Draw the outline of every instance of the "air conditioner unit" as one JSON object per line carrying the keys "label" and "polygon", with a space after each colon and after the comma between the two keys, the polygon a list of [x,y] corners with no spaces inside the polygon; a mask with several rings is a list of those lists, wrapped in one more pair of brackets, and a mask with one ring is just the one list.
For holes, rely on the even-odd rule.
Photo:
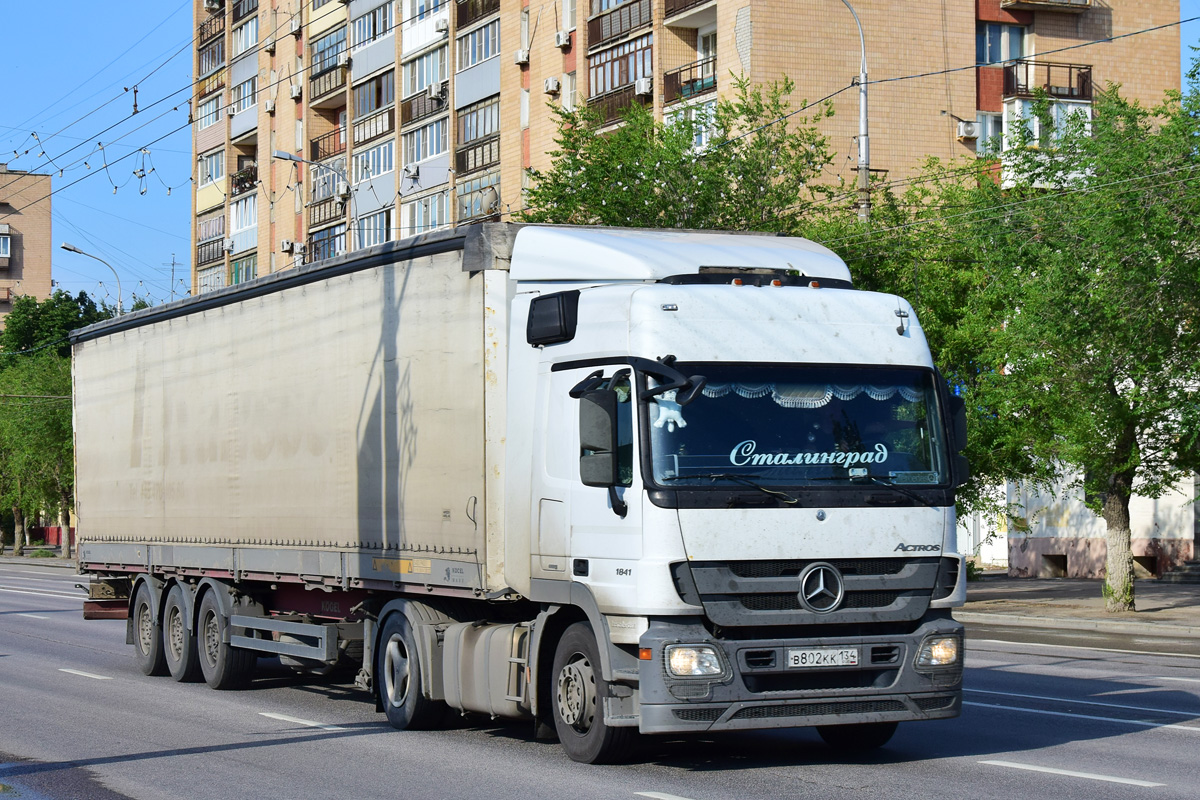
{"label": "air conditioner unit", "polygon": [[292,253],[295,248],[295,242],[287,239],[283,239],[280,243],[280,250],[284,253]]}
{"label": "air conditioner unit", "polygon": [[529,63],[530,55],[530,51],[527,49],[517,49],[514,54],[514,64],[519,65],[526,65]]}
{"label": "air conditioner unit", "polygon": [[302,22],[299,16],[293,16],[290,20],[290,32],[294,35],[299,36],[302,31]]}
{"label": "air conditioner unit", "polygon": [[435,83],[427,87],[427,96],[430,101],[437,102],[441,102],[442,98],[442,89],[441,84]]}
{"label": "air conditioner unit", "polygon": [[290,84],[290,97],[295,100],[300,100],[302,96],[302,85],[298,84]]}
{"label": "air conditioner unit", "polygon": [[978,139],[979,135],[979,126],[977,122],[964,120],[957,123],[957,138],[961,141],[971,139]]}
{"label": "air conditioner unit", "polygon": [[349,184],[344,181],[338,181],[336,188],[336,193],[339,198],[344,200],[349,198],[351,192]]}
{"label": "air conditioner unit", "polygon": [[214,13],[221,10],[222,6],[221,0],[204,0],[204,6],[205,10],[211,13]]}
{"label": "air conditioner unit", "polygon": [[270,99],[264,101],[264,105],[265,111],[269,114],[274,114],[276,106],[275,100],[268,100]]}
{"label": "air conditioner unit", "polygon": [[337,64],[340,67],[348,67],[350,64],[350,54],[347,52],[338,53]]}
{"label": "air conditioner unit", "polygon": [[634,86],[634,91],[637,96],[648,96],[652,94],[653,86],[652,78],[648,77],[643,77],[636,80]]}
{"label": "air conditioner unit", "polygon": [[544,93],[551,95],[555,95],[559,93],[560,89],[560,80],[556,77],[549,77],[544,80]]}
{"label": "air conditioner unit", "polygon": [[438,34],[448,33],[449,29],[449,25],[448,20],[443,18],[435,21],[434,26],[435,32],[440,33]]}
{"label": "air conditioner unit", "polygon": [[403,173],[404,178],[414,180],[419,180],[420,172],[419,165],[413,164],[404,166]]}
{"label": "air conditioner unit", "polygon": [[562,49],[568,49],[571,45],[571,37],[569,31],[564,30],[555,32],[555,46]]}
{"label": "air conditioner unit", "polygon": [[274,54],[276,50],[276,40],[272,37],[268,38],[264,44],[263,49],[269,54]]}
{"label": "air conditioner unit", "polygon": [[235,249],[235,245],[234,240],[230,238],[224,240],[224,251],[228,253],[232,253]]}

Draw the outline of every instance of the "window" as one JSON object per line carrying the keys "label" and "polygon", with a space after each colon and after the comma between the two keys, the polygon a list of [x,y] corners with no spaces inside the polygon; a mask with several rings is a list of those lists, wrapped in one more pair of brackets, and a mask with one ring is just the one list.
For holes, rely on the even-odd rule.
{"label": "window", "polygon": [[441,9],[445,4],[447,0],[407,0],[407,7],[408,11],[405,22],[410,24],[427,18],[431,16]]}
{"label": "window", "polygon": [[201,294],[222,288],[225,284],[225,269],[223,264],[217,266],[197,271],[198,294]]}
{"label": "window", "polygon": [[567,111],[574,111],[578,105],[576,72],[571,72],[563,75],[562,81],[561,100],[562,108]]}
{"label": "window", "polygon": [[312,44],[311,53],[311,72],[313,76],[337,67],[338,57],[346,48],[346,29],[343,27],[318,39]]}
{"label": "window", "polygon": [[248,80],[234,87],[233,92],[233,104],[237,112],[245,111],[254,107],[256,103],[256,77],[253,77]]}
{"label": "window", "polygon": [[395,23],[392,3],[389,1],[352,20],[352,47],[359,47],[369,43],[391,31]]}
{"label": "window", "polygon": [[526,88],[522,88],[520,92],[519,124],[522,129],[530,127],[530,90]]}
{"label": "window", "polygon": [[652,41],[652,34],[647,34],[633,40],[600,52],[590,58],[590,69],[589,74],[591,95],[600,95],[633,83],[636,79],[652,75],[651,53]]}
{"label": "window", "polygon": [[394,103],[395,95],[395,89],[394,85],[395,73],[390,70],[354,88],[355,119],[360,119]]}
{"label": "window", "polygon": [[360,218],[357,223],[357,247],[362,248],[379,244],[392,240],[392,210],[391,208]]}
{"label": "window", "polygon": [[310,237],[308,251],[310,261],[317,261],[338,255],[346,251],[346,225],[342,223],[322,230],[313,232]]}
{"label": "window", "polygon": [[362,182],[394,170],[394,140],[390,140],[360,152],[355,152],[352,163],[354,183]]}
{"label": "window", "polygon": [[403,229],[403,236],[407,237],[430,231],[447,225],[447,193],[443,191],[406,203],[402,207]]}
{"label": "window", "polygon": [[458,112],[458,144],[461,145],[499,133],[499,108],[500,100],[498,95],[464,108]]}
{"label": "window", "polygon": [[233,260],[231,266],[231,284],[235,285],[252,280],[258,277],[257,272],[257,254],[253,253],[241,258]]}
{"label": "window", "polygon": [[258,41],[258,16],[253,16],[244,24],[232,30],[232,56],[236,57],[253,47]]}
{"label": "window", "polygon": [[983,112],[977,112],[978,137],[976,145],[976,156],[990,155],[1002,149],[1003,119],[1003,114]]}
{"label": "window", "polygon": [[231,203],[230,210],[231,233],[237,233],[257,226],[257,217],[256,194],[251,194]]}
{"label": "window", "polygon": [[1025,29],[1021,26],[982,22],[977,22],[977,35],[976,58],[977,64],[995,64],[1024,57],[1024,39]]}
{"label": "window", "polygon": [[577,25],[576,18],[576,0],[563,0],[562,5],[563,29],[569,31],[575,29]]}
{"label": "window", "polygon": [[0,258],[9,258],[11,253],[10,234],[4,234],[0,236]]}
{"label": "window", "polygon": [[198,109],[198,129],[202,130],[218,123],[220,119],[220,114],[222,97],[218,95],[201,102]]}
{"label": "window", "polygon": [[693,146],[696,151],[700,151],[706,148],[716,133],[715,120],[716,100],[714,99],[700,104],[688,106],[679,110],[672,116],[673,120],[693,120],[695,125],[693,129],[694,136]]}
{"label": "window", "polygon": [[312,0],[312,8],[314,11],[327,4],[330,0]]}
{"label": "window", "polygon": [[344,175],[346,164],[345,157],[327,162],[327,166],[311,165],[310,170],[310,182],[313,202],[317,202],[334,197],[337,193],[337,185],[345,179],[339,176]]}
{"label": "window", "polygon": [[447,47],[443,46],[402,65],[403,73],[404,97],[410,96],[424,90],[430,85],[439,84],[447,78]]}
{"label": "window", "polygon": [[500,176],[499,172],[492,172],[462,182],[457,185],[458,211],[458,221],[461,222],[472,218],[495,213],[498,209],[498,188]]}
{"label": "window", "polygon": [[217,39],[213,42],[202,49],[199,54],[199,71],[201,76],[205,76],[215,71],[224,65],[224,37]]}
{"label": "window", "polygon": [[593,15],[601,13],[605,11],[610,10],[630,1],[631,0],[592,0],[591,6]]}
{"label": "window", "polygon": [[406,164],[412,164],[445,152],[447,148],[447,136],[448,118],[442,118],[403,135],[404,156]]}
{"label": "window", "polygon": [[1050,121],[1054,129],[1050,131],[1042,131],[1042,121],[1034,112],[1035,101],[1031,99],[1014,99],[1006,102],[1004,106],[1003,123],[1005,135],[1003,145],[1004,150],[1016,145],[1013,139],[1017,125],[1024,125],[1034,140],[1038,141],[1048,136],[1051,141],[1057,138],[1061,129],[1082,117],[1085,130],[1090,129],[1091,103],[1064,101],[1050,101]]}
{"label": "window", "polygon": [[197,227],[198,241],[206,241],[223,238],[225,230],[225,217],[222,213],[222,215],[199,221]]}
{"label": "window", "polygon": [[216,182],[224,177],[224,151],[222,150],[202,156],[200,162],[200,185],[203,186]]}
{"label": "window", "polygon": [[457,39],[457,70],[461,71],[499,54],[499,18]]}

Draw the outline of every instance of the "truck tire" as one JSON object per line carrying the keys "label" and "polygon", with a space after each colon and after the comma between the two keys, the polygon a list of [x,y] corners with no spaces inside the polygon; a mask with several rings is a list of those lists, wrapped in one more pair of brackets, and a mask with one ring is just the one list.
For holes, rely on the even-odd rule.
{"label": "truck tire", "polygon": [[134,647],[136,660],[141,671],[148,676],[160,676],[168,674],[164,653],[161,626],[155,619],[152,591],[146,583],[142,583],[135,594],[132,613]]}
{"label": "truck tire", "polygon": [[256,664],[257,658],[254,652],[234,647],[225,641],[229,623],[218,602],[214,590],[206,591],[200,605],[197,632],[198,655],[201,673],[210,688],[221,690],[240,688],[247,682]]}
{"label": "truck tire", "polygon": [[891,739],[898,727],[898,722],[881,722],[840,725],[818,726],[817,731],[821,738],[831,747],[844,753],[860,753],[876,749],[883,746]]}
{"label": "truck tire", "polygon": [[398,730],[424,730],[439,727],[447,708],[444,703],[431,700],[424,696],[418,650],[411,624],[403,613],[394,613],[387,617],[382,629],[376,654],[376,681],[383,709],[391,725]]}
{"label": "truck tire", "polygon": [[608,683],[602,679],[598,647],[590,624],[580,622],[571,625],[564,632],[557,645],[552,668],[552,702],[554,723],[560,741],[569,757],[574,761],[593,764],[618,762],[627,756],[636,729],[626,727],[612,728],[605,723],[603,698],[608,695]]}
{"label": "truck tire", "polygon": [[168,670],[175,681],[188,682],[197,680],[199,676],[199,664],[195,636],[187,627],[187,608],[184,602],[183,589],[177,584],[170,589],[164,606],[162,627],[164,655]]}

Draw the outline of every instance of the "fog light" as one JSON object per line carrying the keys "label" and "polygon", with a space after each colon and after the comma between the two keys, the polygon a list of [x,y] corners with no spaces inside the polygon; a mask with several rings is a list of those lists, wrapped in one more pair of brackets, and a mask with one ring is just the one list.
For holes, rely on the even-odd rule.
{"label": "fog light", "polygon": [[721,675],[724,670],[720,659],[716,651],[713,647],[705,645],[675,645],[667,647],[666,657],[669,671],[672,675],[680,677],[715,676]]}
{"label": "fog light", "polygon": [[937,667],[955,665],[959,660],[959,638],[951,635],[950,637],[928,638],[923,644],[916,663],[918,667]]}

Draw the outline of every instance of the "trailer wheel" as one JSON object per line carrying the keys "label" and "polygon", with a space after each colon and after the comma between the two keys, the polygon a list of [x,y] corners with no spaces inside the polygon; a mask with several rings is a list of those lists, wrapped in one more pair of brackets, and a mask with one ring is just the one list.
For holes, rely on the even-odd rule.
{"label": "trailer wheel", "polygon": [[222,690],[239,688],[246,683],[256,664],[257,657],[254,652],[234,647],[224,641],[230,623],[222,611],[213,590],[206,592],[200,605],[197,638],[200,669],[207,684],[213,689]]}
{"label": "trailer wheel", "polygon": [[161,676],[167,674],[167,667],[163,650],[163,639],[160,624],[155,622],[152,593],[147,583],[142,583],[135,594],[132,617],[133,621],[135,656],[140,670],[147,676]]}
{"label": "trailer wheel", "polygon": [[565,751],[572,760],[585,763],[613,763],[622,759],[630,748],[635,728],[610,727],[605,723],[603,698],[607,696],[608,685],[601,675],[598,649],[591,625],[580,622],[568,627],[559,641],[555,653],[552,675],[554,681],[553,710],[554,725]]}
{"label": "trailer wheel", "polygon": [[199,663],[195,636],[187,629],[186,612],[182,589],[177,583],[169,590],[164,608],[162,628],[165,660],[171,676],[177,681],[183,682],[194,681],[199,677]]}
{"label": "trailer wheel", "polygon": [[391,725],[398,730],[419,730],[437,727],[442,720],[446,707],[444,703],[431,700],[424,696],[418,650],[411,624],[403,613],[393,613],[386,620],[380,635],[379,646],[376,653],[376,681],[383,709]]}
{"label": "trailer wheel", "polygon": [[883,746],[891,739],[898,727],[898,722],[881,722],[840,725],[818,726],[817,731],[821,738],[831,747],[844,753],[860,753],[876,749]]}

